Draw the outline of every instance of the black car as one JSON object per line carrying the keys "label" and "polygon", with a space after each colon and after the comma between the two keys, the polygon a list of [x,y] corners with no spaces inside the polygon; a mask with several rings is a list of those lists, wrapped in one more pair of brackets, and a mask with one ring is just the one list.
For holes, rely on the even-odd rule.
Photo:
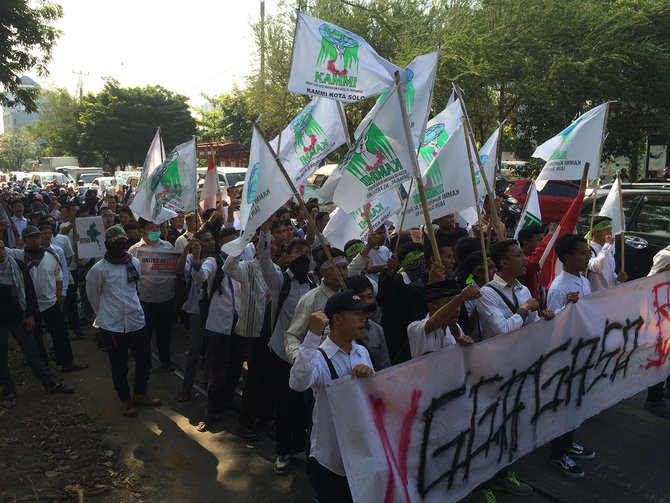
{"label": "black car", "polygon": [[[670,183],[660,183],[656,184],[644,183],[623,183],[622,188],[622,198],[626,223],[625,242],[625,268],[630,279],[636,279],[647,275],[651,268],[654,255],[670,244]],[[578,232],[583,235],[587,233],[589,228],[593,201],[592,196],[585,198],[577,226]],[[597,215],[607,196],[607,190],[600,189],[597,194],[595,214]],[[617,272],[620,268],[620,251],[621,247],[619,234],[616,241]]]}

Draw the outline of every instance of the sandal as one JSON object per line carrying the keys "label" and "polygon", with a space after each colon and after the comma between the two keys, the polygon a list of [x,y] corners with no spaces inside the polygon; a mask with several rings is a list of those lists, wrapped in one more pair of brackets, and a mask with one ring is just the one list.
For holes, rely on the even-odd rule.
{"label": "sandal", "polygon": [[221,418],[221,416],[208,415],[206,419],[198,424],[197,429],[200,432],[205,432],[210,430],[212,426],[214,426]]}
{"label": "sandal", "polygon": [[7,409],[10,409],[15,407],[17,403],[17,396],[14,392],[3,397],[3,407]]}
{"label": "sandal", "polygon": [[190,391],[182,391],[177,395],[176,400],[179,402],[186,402],[190,400]]}
{"label": "sandal", "polygon": [[68,386],[62,383],[60,383],[47,390],[47,393],[52,394],[72,394],[75,392],[75,388],[71,387]]}
{"label": "sandal", "polygon": [[69,364],[61,366],[61,371],[66,372],[84,370],[88,368],[88,364],[86,363],[78,364],[80,363],[74,363],[74,362]]}
{"label": "sandal", "polygon": [[258,438],[258,436],[255,431],[251,428],[247,428],[239,427],[238,430],[238,434],[242,436],[244,441],[247,442],[255,442]]}

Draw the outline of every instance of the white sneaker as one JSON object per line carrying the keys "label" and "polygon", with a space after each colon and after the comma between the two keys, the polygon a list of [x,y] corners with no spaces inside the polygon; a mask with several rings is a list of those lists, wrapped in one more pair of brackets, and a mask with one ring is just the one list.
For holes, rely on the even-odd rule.
{"label": "white sneaker", "polygon": [[280,474],[287,473],[290,468],[291,454],[283,456],[277,456],[276,460],[274,464],[274,469],[275,473]]}

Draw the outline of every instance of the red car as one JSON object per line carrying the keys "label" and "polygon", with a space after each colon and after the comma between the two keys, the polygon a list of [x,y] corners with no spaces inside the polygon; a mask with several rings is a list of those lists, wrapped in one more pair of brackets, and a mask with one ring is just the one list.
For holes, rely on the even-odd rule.
{"label": "red car", "polygon": [[[559,222],[572,203],[579,191],[579,185],[570,181],[554,180],[549,180],[543,190],[538,192],[541,215],[543,224],[549,224],[553,222]],[[512,196],[518,200],[518,205],[523,208],[530,185],[531,179],[519,179],[511,182],[505,191],[508,196]]]}

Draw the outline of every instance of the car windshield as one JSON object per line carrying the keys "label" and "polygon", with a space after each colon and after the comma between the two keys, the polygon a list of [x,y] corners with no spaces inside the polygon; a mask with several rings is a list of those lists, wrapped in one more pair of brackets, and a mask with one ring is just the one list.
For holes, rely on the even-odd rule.
{"label": "car windshield", "polygon": [[241,172],[237,173],[225,173],[225,179],[223,178],[223,174],[220,174],[220,180],[223,184],[227,180],[228,185],[233,186],[237,184],[237,183],[241,181],[243,182],[245,178],[246,172]]}

